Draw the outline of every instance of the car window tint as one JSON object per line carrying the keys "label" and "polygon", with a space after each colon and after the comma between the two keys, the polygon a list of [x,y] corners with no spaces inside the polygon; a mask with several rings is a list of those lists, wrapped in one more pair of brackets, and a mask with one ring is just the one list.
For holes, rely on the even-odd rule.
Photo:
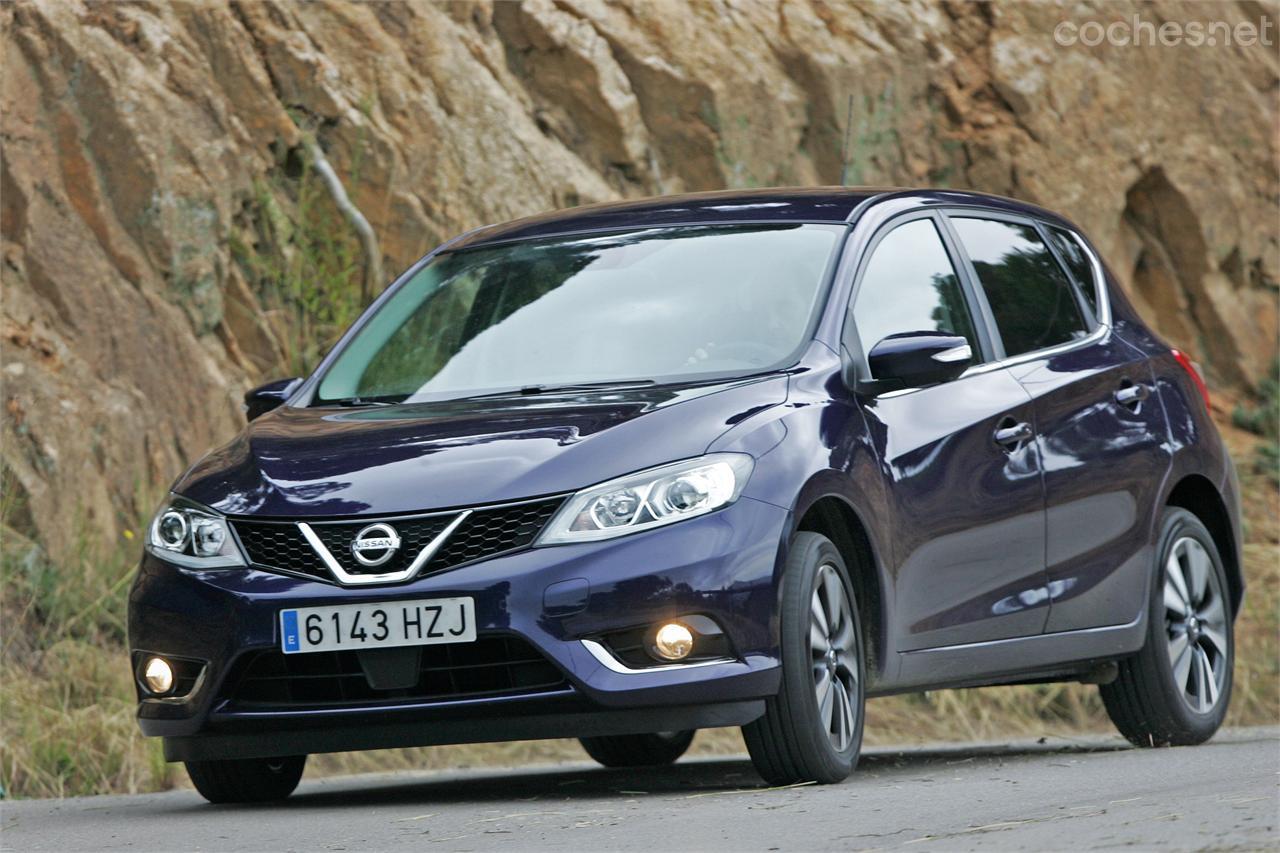
{"label": "car window tint", "polygon": [[1064,343],[1086,335],[1087,329],[1071,284],[1035,228],[1029,225],[978,218],[956,217],[952,221],[969,256],[985,293],[1008,357]]}
{"label": "car window tint", "polygon": [[1078,283],[1082,295],[1095,317],[1098,317],[1097,286],[1091,262],[1079,238],[1070,232],[1049,225],[1045,230],[1054,246]]}
{"label": "car window tint", "polygon": [[897,227],[881,240],[874,249],[863,276],[853,310],[854,323],[864,351],[868,352],[882,339],[892,334],[920,331],[940,331],[964,337],[975,353],[979,351],[967,305],[956,273],[932,219],[918,219]]}

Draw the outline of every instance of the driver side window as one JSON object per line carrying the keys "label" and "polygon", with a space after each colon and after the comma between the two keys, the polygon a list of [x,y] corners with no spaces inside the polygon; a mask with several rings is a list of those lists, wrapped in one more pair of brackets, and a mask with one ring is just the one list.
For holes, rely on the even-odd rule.
{"label": "driver side window", "polygon": [[975,354],[980,351],[969,310],[958,277],[933,220],[925,218],[913,220],[895,228],[877,244],[865,270],[853,309],[853,320],[865,356],[880,340],[890,335],[907,332],[940,331],[965,338]]}

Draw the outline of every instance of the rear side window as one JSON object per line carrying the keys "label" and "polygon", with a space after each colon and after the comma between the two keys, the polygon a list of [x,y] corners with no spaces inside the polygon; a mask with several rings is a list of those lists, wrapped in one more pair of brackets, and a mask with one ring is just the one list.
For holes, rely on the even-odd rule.
{"label": "rear side window", "polygon": [[1095,317],[1099,316],[1097,300],[1097,285],[1090,260],[1079,238],[1072,233],[1052,226],[1046,226],[1045,231],[1079,285],[1081,294]]}
{"label": "rear side window", "polygon": [[989,304],[1008,357],[1068,342],[1087,335],[1087,327],[1070,282],[1036,229],[1031,225],[969,217],[955,217],[952,222],[972,262]]}
{"label": "rear side window", "polygon": [[876,245],[866,268],[854,305],[853,320],[864,351],[868,352],[882,339],[897,332],[940,331],[966,338],[975,353],[979,351],[967,305],[957,275],[932,219],[918,219],[896,227]]}

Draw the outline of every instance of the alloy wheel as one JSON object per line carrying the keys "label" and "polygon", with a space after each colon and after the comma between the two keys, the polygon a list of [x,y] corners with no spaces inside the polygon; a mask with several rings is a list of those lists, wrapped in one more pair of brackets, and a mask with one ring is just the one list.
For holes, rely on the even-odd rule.
{"label": "alloy wheel", "polygon": [[1230,664],[1227,637],[1228,628],[1226,602],[1218,575],[1205,548],[1195,538],[1183,537],[1174,542],[1166,562],[1163,595],[1168,652],[1176,685],[1189,708],[1197,713],[1207,714],[1219,701]]}
{"label": "alloy wheel", "polygon": [[848,748],[855,733],[856,715],[861,712],[858,697],[857,635],[848,596],[837,569],[829,563],[819,567],[811,602],[810,650],[815,694],[819,716],[833,747],[841,753]]}

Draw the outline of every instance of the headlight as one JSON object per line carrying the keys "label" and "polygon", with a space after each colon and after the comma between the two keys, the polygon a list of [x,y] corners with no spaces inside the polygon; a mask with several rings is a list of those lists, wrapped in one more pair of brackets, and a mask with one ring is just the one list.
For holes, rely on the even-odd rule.
{"label": "headlight", "polygon": [[148,530],[146,550],[156,556],[173,563],[194,568],[216,568],[246,566],[245,561],[234,541],[225,518],[212,510],[186,498],[171,495],[158,511]]}
{"label": "headlight", "polygon": [[613,480],[579,492],[572,496],[552,519],[537,541],[538,545],[561,544],[582,541],[593,541],[621,536],[702,515],[731,504],[739,497],[755,464],[750,456],[734,453],[721,453],[664,466]]}

